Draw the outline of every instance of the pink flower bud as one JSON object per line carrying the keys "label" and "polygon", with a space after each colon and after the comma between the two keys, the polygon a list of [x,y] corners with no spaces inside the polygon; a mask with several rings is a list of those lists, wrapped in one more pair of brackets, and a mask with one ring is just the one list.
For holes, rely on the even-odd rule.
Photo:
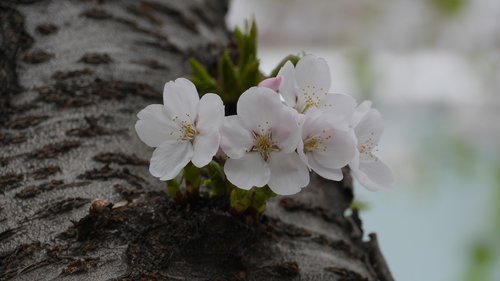
{"label": "pink flower bud", "polygon": [[272,77],[264,80],[259,83],[258,86],[263,87],[265,87],[273,90],[277,92],[279,89],[281,85],[283,79],[282,76],[275,76],[277,77]]}

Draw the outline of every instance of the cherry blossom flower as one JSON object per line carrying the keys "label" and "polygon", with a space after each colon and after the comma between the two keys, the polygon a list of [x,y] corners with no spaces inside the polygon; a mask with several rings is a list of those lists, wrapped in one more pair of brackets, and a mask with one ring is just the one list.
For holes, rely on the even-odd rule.
{"label": "cherry blossom flower", "polygon": [[301,129],[302,139],[297,150],[303,161],[314,171],[323,178],[338,181],[342,180],[343,176],[341,169],[349,163],[356,154],[356,140],[354,135],[347,125],[339,123],[339,120],[330,117],[328,113],[315,109],[311,109],[305,114]]}
{"label": "cherry blossom flower", "polygon": [[376,109],[371,109],[371,102],[364,102],[358,107],[353,115],[353,120],[351,124],[354,128],[354,132],[357,138],[357,149],[355,159],[349,164],[353,176],[364,186],[368,189],[374,191],[385,190],[390,189],[393,183],[393,176],[388,166],[384,163],[374,154],[384,128],[382,116]]}
{"label": "cherry blossom flower", "polygon": [[309,172],[307,167],[301,160],[299,156],[295,151],[300,140],[300,131],[296,118],[297,112],[282,104],[276,92],[264,87],[252,87],[243,93],[237,103],[237,115],[226,117],[221,132],[221,147],[228,157],[224,167],[224,171],[228,180],[239,188],[248,190],[254,186],[261,187],[267,184],[275,193],[283,195],[295,194],[309,183]]}
{"label": "cherry blossom flower", "polygon": [[347,95],[329,93],[331,81],[330,71],[327,63],[324,59],[311,55],[307,55],[300,59],[295,67],[289,60],[280,70],[277,76],[281,76],[283,80],[279,88],[279,92],[283,97],[286,103],[300,113],[304,113],[312,108],[316,108],[328,111],[334,109],[336,113],[342,116],[350,116],[355,108],[356,104],[355,100],[351,97]]}
{"label": "cherry blossom flower", "polygon": [[224,106],[219,96],[214,94],[206,94],[200,99],[197,91],[192,82],[182,77],[165,84],[163,95],[164,105],[158,104],[149,105],[138,113],[138,119],[135,128],[140,139],[149,146],[155,147],[150,163],[150,173],[161,180],[170,180],[177,176],[182,169],[191,161],[197,167],[203,167],[209,163],[218,150],[220,141],[220,128],[223,122],[224,114]]}

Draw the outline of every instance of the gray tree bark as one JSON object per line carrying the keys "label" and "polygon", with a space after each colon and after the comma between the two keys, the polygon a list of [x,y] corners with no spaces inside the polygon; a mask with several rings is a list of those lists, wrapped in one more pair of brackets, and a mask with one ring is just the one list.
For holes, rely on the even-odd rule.
{"label": "gray tree bark", "polygon": [[163,83],[189,72],[185,60],[192,55],[213,66],[222,47],[232,41],[224,22],[228,1],[199,0],[187,1],[7,0],[0,4],[0,280],[369,280],[393,280],[373,234],[368,241],[363,241],[361,223],[355,211],[349,216],[344,215],[354,195],[348,170],[344,181],[336,183],[313,177],[311,185],[295,196],[279,197],[272,201],[261,221],[252,221],[252,217],[238,217],[230,214],[225,203],[201,198],[183,206],[177,205],[166,195],[164,183],[150,176],[147,166],[152,150],[139,141],[133,128],[137,112],[148,104],[160,102]]}

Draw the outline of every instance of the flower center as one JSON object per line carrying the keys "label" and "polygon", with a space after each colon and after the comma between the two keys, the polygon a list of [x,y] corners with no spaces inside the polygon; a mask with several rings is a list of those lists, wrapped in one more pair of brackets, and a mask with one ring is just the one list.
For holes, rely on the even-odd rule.
{"label": "flower center", "polygon": [[321,134],[320,134],[316,136],[307,138],[304,142],[304,153],[307,153],[318,150],[326,151],[327,147],[326,142],[331,139],[332,136],[325,130],[322,130]]}
{"label": "flower center", "polygon": [[313,92],[312,96],[307,94],[305,95],[305,99],[306,107],[317,107],[319,103],[320,99],[316,97],[313,96],[315,95]]}
{"label": "flower center", "polygon": [[302,92],[304,100],[304,105],[301,111],[300,109],[299,112],[304,113],[310,108],[315,107],[317,108],[319,105],[321,100],[321,96],[324,89],[320,87],[319,91],[317,90],[315,86],[313,86],[307,85],[306,87],[302,89]]}
{"label": "flower center", "polygon": [[183,140],[193,141],[196,136],[198,133],[194,125],[186,122],[183,122],[181,125],[181,132],[180,139]]}
{"label": "flower center", "polygon": [[362,156],[363,157],[370,160],[377,160],[377,158],[372,152],[375,148],[376,150],[377,144],[374,142],[373,137],[374,133],[372,132],[370,137],[362,143],[358,144],[357,149],[358,147],[358,150]]}
{"label": "flower center", "polygon": [[314,137],[307,139],[304,143],[304,152],[307,153],[313,151],[317,148],[318,144],[318,139]]}
{"label": "flower center", "polygon": [[275,143],[273,142],[272,137],[272,133],[268,133],[264,135],[261,135],[254,132],[253,134],[254,136],[254,144],[251,150],[251,151],[258,152],[265,161],[267,161],[273,151],[280,151],[280,150],[279,146]]}

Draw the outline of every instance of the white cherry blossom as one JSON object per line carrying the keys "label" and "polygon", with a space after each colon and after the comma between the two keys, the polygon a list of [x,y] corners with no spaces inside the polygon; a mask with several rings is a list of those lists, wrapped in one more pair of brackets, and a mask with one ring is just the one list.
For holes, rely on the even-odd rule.
{"label": "white cherry blossom", "polygon": [[300,113],[304,113],[312,108],[316,108],[326,111],[335,110],[336,114],[350,117],[356,105],[355,101],[351,96],[340,94],[335,94],[329,93],[331,82],[330,70],[326,61],[322,58],[317,57],[313,55],[307,55],[300,59],[295,67],[289,60],[280,70],[277,76],[282,77],[282,82],[279,88],[279,92],[283,97],[286,103]]}
{"label": "white cherry blossom", "polygon": [[179,78],[165,84],[163,95],[164,105],[158,104],[149,105],[138,113],[138,119],[135,128],[140,139],[149,146],[155,147],[150,163],[150,173],[161,180],[170,180],[177,176],[182,169],[191,161],[196,167],[203,167],[209,163],[218,150],[220,141],[220,128],[223,122],[224,114],[224,106],[219,96],[214,94],[206,94],[200,99],[194,84],[185,78]]}
{"label": "white cherry blossom", "polygon": [[356,140],[351,130],[341,121],[331,117],[328,113],[315,109],[310,109],[305,115],[302,123],[301,134],[302,139],[297,150],[299,154],[308,167],[324,178],[337,181],[342,180],[343,176],[341,168],[345,166],[352,160],[356,153]]}
{"label": "white cherry blossom", "polygon": [[353,120],[351,124],[354,128],[354,132],[357,138],[357,147],[356,154],[353,161],[349,164],[353,176],[364,186],[368,189],[373,191],[386,190],[391,188],[393,183],[393,178],[392,173],[387,165],[380,160],[374,153],[376,149],[384,128],[382,116],[376,109],[371,109],[371,102],[364,102],[358,107],[353,115]]}
{"label": "white cherry blossom", "polygon": [[261,187],[267,184],[275,193],[283,195],[295,194],[309,183],[309,172],[307,167],[301,160],[299,156],[295,151],[300,140],[300,131],[296,118],[297,112],[282,104],[278,94],[270,89],[263,87],[252,87],[243,93],[237,102],[237,115],[226,117],[221,132],[221,147],[228,157],[224,167],[224,171],[229,181],[238,187],[247,190],[255,186]]}

